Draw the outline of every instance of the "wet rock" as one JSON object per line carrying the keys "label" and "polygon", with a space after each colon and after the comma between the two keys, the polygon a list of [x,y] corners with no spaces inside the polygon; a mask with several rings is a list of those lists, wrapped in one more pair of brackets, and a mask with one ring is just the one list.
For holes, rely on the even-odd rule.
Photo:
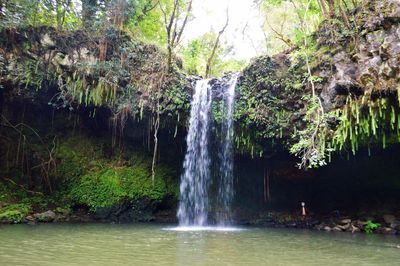
{"label": "wet rock", "polygon": [[56,218],[56,214],[53,211],[49,210],[48,211],[41,213],[37,213],[33,215],[36,220],[42,222],[52,222]]}
{"label": "wet rock", "polygon": [[311,220],[307,222],[310,227],[313,227],[321,223],[319,222],[321,221],[314,219]]}
{"label": "wet rock", "polygon": [[298,225],[294,222],[293,222],[286,224],[286,227],[291,228],[296,228],[297,226]]}
{"label": "wet rock", "polygon": [[400,225],[397,225],[397,226],[392,229],[396,229],[394,230],[399,231],[400,234]]}
{"label": "wet rock", "polygon": [[362,228],[367,224],[367,221],[358,220],[354,222],[352,222],[352,226],[353,225],[357,227]]}
{"label": "wet rock", "polygon": [[31,222],[35,221],[35,218],[31,215],[27,215],[29,216],[25,217],[25,219],[27,222]]}
{"label": "wet rock", "polygon": [[42,46],[46,48],[50,47],[54,47],[55,45],[55,43],[51,38],[47,32],[42,38],[40,41]]}
{"label": "wet rock", "polygon": [[324,225],[322,224],[318,224],[314,226],[315,229],[321,231],[323,230]]}
{"label": "wet rock", "polygon": [[362,231],[357,227],[353,225],[350,226],[350,230],[353,234],[354,233]]}
{"label": "wet rock", "polygon": [[390,227],[394,229],[397,229],[395,228],[400,227],[400,221],[398,220],[394,220],[391,224],[390,222]]}
{"label": "wet rock", "polygon": [[336,227],[343,231],[345,231],[349,229],[350,227],[350,223],[349,223],[345,225],[336,225]]}
{"label": "wet rock", "polygon": [[383,216],[384,221],[388,224],[390,224],[396,221],[396,217],[393,215],[388,214]]}
{"label": "wet rock", "polygon": [[56,216],[54,220],[54,222],[63,222],[67,220],[67,216],[65,215],[60,214],[56,215]]}
{"label": "wet rock", "polygon": [[387,227],[383,227],[380,231],[382,233],[388,235],[394,235],[396,234],[396,230],[392,229],[394,228]]}
{"label": "wet rock", "polygon": [[335,226],[335,228],[334,226],[332,230],[338,232],[342,232],[343,231],[342,228],[338,227],[340,226]]}
{"label": "wet rock", "polygon": [[351,219],[343,219],[339,221],[339,224],[344,225],[350,224],[352,221]]}
{"label": "wet rock", "polygon": [[323,229],[323,230],[328,232],[332,231],[332,228],[328,226],[324,226]]}

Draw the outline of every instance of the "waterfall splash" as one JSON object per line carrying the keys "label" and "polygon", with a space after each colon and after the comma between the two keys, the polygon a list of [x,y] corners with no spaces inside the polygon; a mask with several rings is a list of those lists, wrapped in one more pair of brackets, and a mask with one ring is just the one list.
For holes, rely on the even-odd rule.
{"label": "waterfall splash", "polygon": [[[207,225],[210,208],[209,191],[212,178],[211,169],[210,140],[211,117],[212,115],[212,82],[209,80],[201,80],[196,83],[194,96],[192,102],[189,130],[187,137],[187,150],[184,161],[180,189],[181,196],[177,215],[179,220],[180,227],[203,227]],[[218,194],[216,202],[216,217],[218,225],[225,226],[231,223],[231,206],[234,194],[233,185],[233,109],[235,89],[237,79],[237,75],[233,75],[228,82],[221,87],[226,88],[223,99],[224,103],[223,118],[221,128],[221,144],[219,156],[218,187]]]}
{"label": "waterfall splash", "polygon": [[179,224],[182,226],[204,226],[207,222],[209,206],[208,193],[208,189],[211,178],[210,168],[209,137],[212,99],[211,88],[209,85],[209,80],[201,80],[196,83],[195,92],[192,102],[189,130],[187,137],[187,152],[184,161],[184,172],[181,178],[180,193],[181,191],[181,199],[179,205],[178,214]]}
{"label": "waterfall splash", "polygon": [[232,215],[231,207],[234,195],[233,180],[233,136],[234,132],[233,127],[233,111],[235,95],[235,89],[237,81],[237,75],[234,75],[230,80],[227,89],[224,94],[224,108],[221,131],[222,140],[221,144],[219,173],[220,177],[217,202],[219,207],[217,215],[217,220],[218,224],[224,226],[230,224],[232,221],[231,213]]}

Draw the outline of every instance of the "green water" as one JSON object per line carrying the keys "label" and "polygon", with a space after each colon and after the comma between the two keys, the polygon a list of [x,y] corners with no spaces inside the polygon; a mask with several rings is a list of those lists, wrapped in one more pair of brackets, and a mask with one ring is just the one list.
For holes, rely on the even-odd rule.
{"label": "green water", "polygon": [[295,230],[246,228],[239,231],[209,231],[185,232],[166,230],[164,226],[154,225],[110,225],[98,224],[76,225],[47,224],[34,226],[22,225],[0,226],[0,265],[136,265],[140,266],[155,265],[180,265],[184,266],[195,265],[316,265],[400,265],[400,238],[375,235],[355,235],[340,233],[329,233]]}

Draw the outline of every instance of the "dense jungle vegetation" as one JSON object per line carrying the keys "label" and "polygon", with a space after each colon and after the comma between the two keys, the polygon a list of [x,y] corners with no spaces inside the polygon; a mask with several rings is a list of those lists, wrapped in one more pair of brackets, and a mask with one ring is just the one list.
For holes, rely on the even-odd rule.
{"label": "dense jungle vegetation", "polygon": [[[360,149],[384,148],[400,140],[400,98],[399,3],[395,0],[255,0],[254,4],[262,17],[262,32],[265,37],[257,57],[248,62],[235,58],[234,45],[223,35],[233,19],[226,10],[226,23],[195,39],[186,39],[188,26],[194,18],[194,0],[2,0],[0,4],[0,162],[0,220],[6,222],[20,222],[31,213],[52,209],[63,215],[79,210],[102,214],[104,220],[129,208],[126,220],[152,220],[150,213],[174,205],[178,197],[178,183],[193,84],[200,77],[223,77],[225,73],[241,71],[235,114],[235,141],[237,154],[266,158],[275,152],[288,151],[298,157],[300,169],[315,168],[326,165],[335,153],[354,154]],[[215,101],[214,118],[219,119],[220,105]]]}

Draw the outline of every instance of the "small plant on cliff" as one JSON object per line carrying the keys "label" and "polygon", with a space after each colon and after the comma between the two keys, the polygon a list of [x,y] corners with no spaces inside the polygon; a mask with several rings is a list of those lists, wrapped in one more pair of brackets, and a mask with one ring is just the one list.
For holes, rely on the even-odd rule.
{"label": "small plant on cliff", "polygon": [[372,233],[381,226],[379,223],[375,223],[370,220],[368,220],[364,230],[367,234],[371,234]]}

